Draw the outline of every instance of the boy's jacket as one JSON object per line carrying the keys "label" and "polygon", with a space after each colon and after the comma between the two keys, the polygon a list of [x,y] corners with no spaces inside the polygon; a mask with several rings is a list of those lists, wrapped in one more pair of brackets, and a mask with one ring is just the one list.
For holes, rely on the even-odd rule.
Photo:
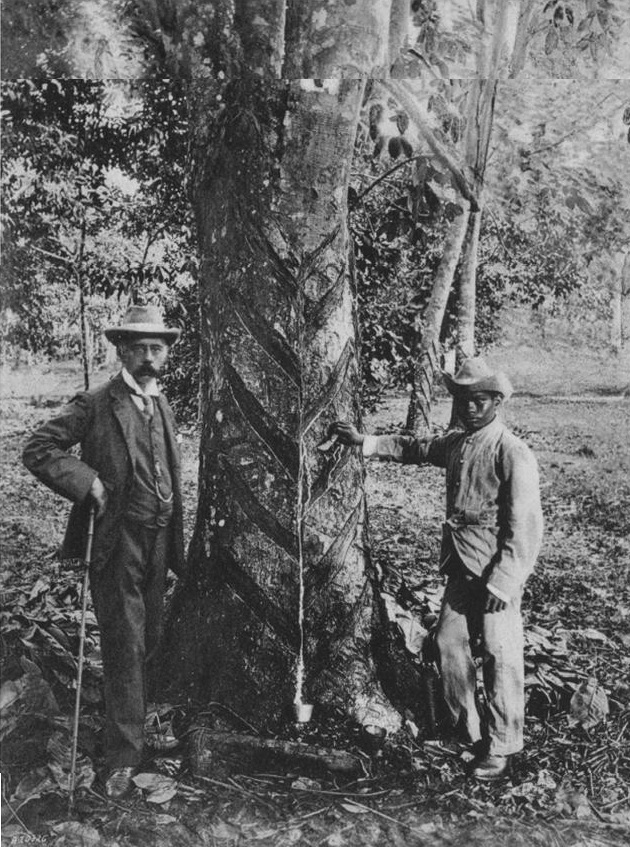
{"label": "boy's jacket", "polygon": [[510,599],[518,597],[527,578],[532,571],[540,548],[543,526],[537,463],[532,451],[496,418],[490,424],[475,432],[452,431],[443,436],[425,439],[402,436],[377,436],[364,453],[375,457],[413,464],[429,463],[446,469],[446,521],[443,528],[441,569],[447,571],[454,554],[472,574],[486,578],[489,587]]}

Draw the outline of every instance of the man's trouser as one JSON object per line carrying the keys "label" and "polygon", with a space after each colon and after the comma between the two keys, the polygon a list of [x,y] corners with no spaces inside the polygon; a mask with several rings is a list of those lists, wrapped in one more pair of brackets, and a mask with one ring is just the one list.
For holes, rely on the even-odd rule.
{"label": "man's trouser", "polygon": [[[454,724],[465,729],[471,742],[484,741],[490,754],[507,755],[520,751],[523,745],[524,703],[524,681],[523,630],[519,598],[509,603],[503,611],[484,613],[487,591],[485,581],[467,572],[458,572],[449,576],[444,596],[436,637],[445,699]],[[487,728],[482,727],[475,697],[476,683],[476,670],[470,644],[481,636],[482,665],[485,693],[488,707]]]}
{"label": "man's trouser", "polygon": [[106,768],[111,769],[138,765],[143,752],[147,675],[158,650],[163,630],[163,602],[167,567],[166,556],[167,528],[148,528],[136,523],[124,522],[119,541],[111,558],[101,571],[92,575],[92,594],[100,630],[106,715],[105,738]]}

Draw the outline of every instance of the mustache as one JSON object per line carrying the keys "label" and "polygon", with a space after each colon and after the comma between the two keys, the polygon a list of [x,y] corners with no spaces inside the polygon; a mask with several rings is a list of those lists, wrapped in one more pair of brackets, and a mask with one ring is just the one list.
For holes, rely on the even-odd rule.
{"label": "mustache", "polygon": [[142,375],[157,376],[158,370],[153,366],[149,364],[144,364],[139,367],[136,372],[138,375]]}

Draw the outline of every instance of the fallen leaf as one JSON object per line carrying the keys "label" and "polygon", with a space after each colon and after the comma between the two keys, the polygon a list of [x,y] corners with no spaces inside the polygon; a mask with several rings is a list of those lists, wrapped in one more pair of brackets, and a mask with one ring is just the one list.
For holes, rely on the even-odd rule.
{"label": "fallen leaf", "polygon": [[419,734],[419,729],[417,725],[413,720],[407,719],[404,723],[405,728],[409,734],[413,739],[417,739]]}
{"label": "fallen leaf", "polygon": [[176,782],[172,777],[157,773],[142,772],[132,778],[135,785],[145,791],[152,792],[163,790],[176,786]]}
{"label": "fallen leaf", "polygon": [[301,777],[291,782],[291,788],[295,790],[307,790],[316,791],[321,790],[322,787],[321,782],[305,777]]}
{"label": "fallen leaf", "polygon": [[74,821],[68,821],[56,825],[52,827],[53,833],[58,836],[53,843],[55,847],[96,847],[102,843],[100,834],[94,827]]}
{"label": "fallen leaf", "polygon": [[351,802],[343,802],[339,804],[343,809],[353,814],[364,814],[369,810],[364,807],[355,804]]}
{"label": "fallen leaf", "polygon": [[557,788],[557,784],[555,780],[549,770],[543,768],[538,774],[537,781],[537,785],[543,788],[547,789],[551,789],[555,790]]}
{"label": "fallen leaf", "polygon": [[413,830],[421,833],[424,835],[436,834],[438,828],[435,823],[429,822],[413,827]]}
{"label": "fallen leaf", "polygon": [[40,577],[35,583],[30,591],[28,599],[33,600],[41,594],[49,590],[49,585],[47,581]]}
{"label": "fallen leaf", "polygon": [[177,818],[171,815],[167,814],[158,814],[155,818],[155,823],[159,826],[164,826],[173,823],[177,823]]}
{"label": "fallen leaf", "polygon": [[148,793],[145,799],[148,802],[156,804],[163,804],[169,802],[177,794],[177,787],[176,785],[170,788],[165,787],[152,792]]}
{"label": "fallen leaf", "polygon": [[2,685],[0,688],[0,710],[3,712],[13,704],[20,696],[23,689],[23,685],[20,680],[10,680]]}
{"label": "fallen leaf", "polygon": [[52,779],[46,768],[38,768],[25,776],[18,784],[11,800],[21,805],[26,802],[40,798],[46,794],[53,793],[59,793],[59,787]]}
{"label": "fallen leaf", "polygon": [[569,783],[563,783],[558,790],[556,797],[557,808],[561,811],[565,811],[573,814],[578,818],[582,819],[592,817],[592,811],[587,798],[579,789],[575,788]]}
{"label": "fallen leaf", "polygon": [[209,827],[212,838],[219,840],[229,840],[235,843],[240,839],[241,833],[241,829],[220,819]]}
{"label": "fallen leaf", "polygon": [[596,677],[590,677],[582,682],[573,695],[570,702],[570,715],[572,720],[587,729],[593,727],[607,716],[609,712],[608,698],[604,690],[598,683]]}
{"label": "fallen leaf", "polygon": [[577,629],[576,633],[589,640],[598,642],[603,643],[607,643],[609,639],[605,634],[600,631],[593,628],[587,628],[585,629]]}

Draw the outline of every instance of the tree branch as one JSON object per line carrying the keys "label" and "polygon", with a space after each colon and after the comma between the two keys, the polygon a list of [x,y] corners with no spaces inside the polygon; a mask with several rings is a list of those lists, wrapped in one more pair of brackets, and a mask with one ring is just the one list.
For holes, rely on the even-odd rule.
{"label": "tree branch", "polygon": [[52,253],[39,247],[32,245],[32,249],[42,254],[55,261],[61,262],[68,266],[72,267],[73,263],[72,258]]}
{"label": "tree branch", "polygon": [[424,154],[419,154],[408,158],[403,161],[398,163],[389,170],[381,175],[375,180],[365,189],[361,193],[356,196],[350,205],[350,208],[354,208],[365,195],[394,172],[400,169],[405,165],[419,159],[424,157]]}
{"label": "tree branch", "polygon": [[459,164],[436,137],[432,131],[426,126],[426,118],[418,107],[414,93],[409,90],[405,80],[393,80],[385,81],[381,80],[381,83],[400,104],[413,118],[420,136],[425,141],[436,158],[450,171],[461,194],[470,204],[470,211],[478,211],[479,205],[478,198]]}

